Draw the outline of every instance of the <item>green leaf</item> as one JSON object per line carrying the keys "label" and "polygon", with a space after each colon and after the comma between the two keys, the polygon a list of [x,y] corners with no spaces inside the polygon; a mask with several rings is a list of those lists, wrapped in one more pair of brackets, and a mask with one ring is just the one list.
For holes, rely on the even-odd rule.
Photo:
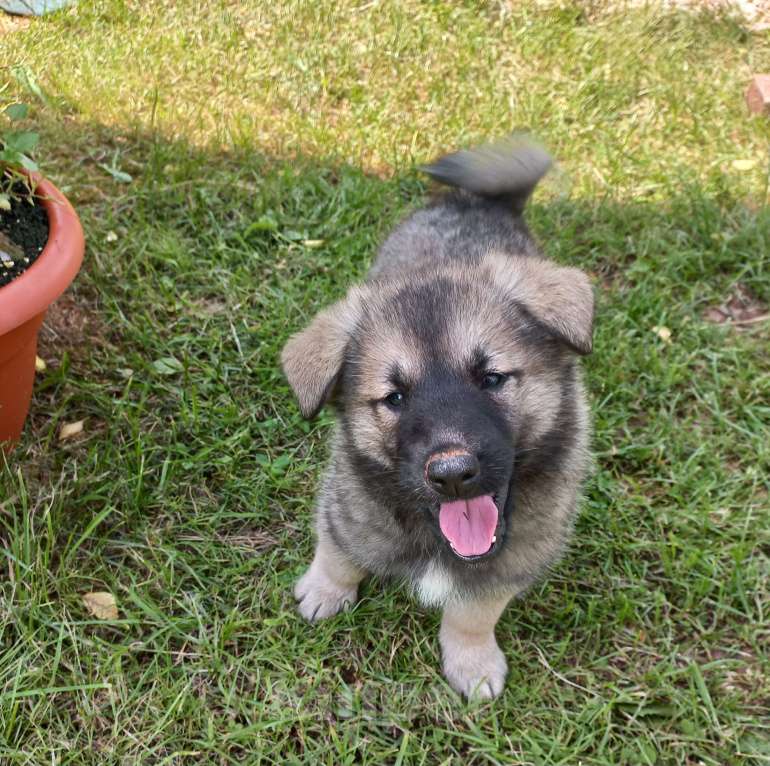
{"label": "green leaf", "polygon": [[31,131],[12,131],[4,134],[2,139],[6,149],[23,154],[30,152],[37,144],[39,140],[39,134]]}
{"label": "green leaf", "polygon": [[11,208],[10,199],[7,194],[0,194],[0,210],[9,211]]}
{"label": "green leaf", "polygon": [[291,463],[294,457],[291,453],[285,452],[273,461],[270,466],[271,473],[274,475],[282,475]]}
{"label": "green leaf", "polygon": [[11,170],[20,168],[24,168],[31,171],[38,171],[38,166],[35,162],[25,155],[15,150],[0,150],[0,162],[6,164]]}
{"label": "green leaf", "polygon": [[0,162],[7,163],[11,165],[20,165],[21,156],[18,152],[5,149],[0,149]]}
{"label": "green leaf", "polygon": [[251,223],[246,229],[243,235],[247,237],[255,232],[268,231],[276,231],[278,228],[278,223],[271,215],[263,215],[258,220]]}
{"label": "green leaf", "polygon": [[153,368],[158,374],[165,375],[173,375],[183,370],[183,365],[179,360],[173,357],[164,357],[154,361],[152,364]]}
{"label": "green leaf", "polygon": [[758,732],[757,734],[750,733],[741,737],[739,741],[739,747],[742,752],[748,755],[766,756],[770,755],[770,739]]}
{"label": "green leaf", "polygon": [[99,167],[103,169],[117,181],[121,183],[129,183],[133,180],[131,175],[122,171],[117,168],[107,165],[103,163],[99,163]]}
{"label": "green leaf", "polygon": [[25,155],[21,155],[20,160],[20,164],[26,169],[30,171],[37,171],[39,168],[36,162],[31,159]]}
{"label": "green leaf", "polygon": [[35,96],[47,106],[48,100],[38,84],[34,75],[30,69],[24,65],[17,65],[11,68],[11,73],[20,85]]}
{"label": "green leaf", "polygon": [[29,110],[27,104],[21,103],[16,103],[8,106],[5,110],[5,114],[13,121],[21,120],[26,118]]}

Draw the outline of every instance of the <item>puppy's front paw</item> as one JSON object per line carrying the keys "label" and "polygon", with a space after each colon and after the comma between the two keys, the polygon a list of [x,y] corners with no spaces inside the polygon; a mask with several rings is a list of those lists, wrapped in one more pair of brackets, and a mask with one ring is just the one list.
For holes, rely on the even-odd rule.
{"label": "puppy's front paw", "polygon": [[497,697],[502,691],[507,673],[507,663],[493,636],[490,641],[481,645],[464,646],[457,642],[442,640],[443,669],[445,677],[454,690],[470,699],[491,699]]}
{"label": "puppy's front paw", "polygon": [[315,567],[311,565],[307,572],[300,578],[294,589],[294,594],[299,603],[298,610],[305,619],[312,622],[330,617],[353,604],[357,597],[357,585],[346,585],[334,582]]}

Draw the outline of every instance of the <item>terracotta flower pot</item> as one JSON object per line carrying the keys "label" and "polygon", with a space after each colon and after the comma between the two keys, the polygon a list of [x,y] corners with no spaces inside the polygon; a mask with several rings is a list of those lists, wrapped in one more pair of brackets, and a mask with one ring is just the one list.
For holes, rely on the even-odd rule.
{"label": "terracotta flower pot", "polygon": [[35,174],[31,174],[36,184],[36,193],[48,215],[49,233],[46,245],[34,263],[16,279],[0,288],[0,446],[7,451],[20,436],[29,408],[34,378],[38,331],[49,305],[64,292],[79,270],[84,252],[84,235],[77,214],[62,193],[51,183]]}

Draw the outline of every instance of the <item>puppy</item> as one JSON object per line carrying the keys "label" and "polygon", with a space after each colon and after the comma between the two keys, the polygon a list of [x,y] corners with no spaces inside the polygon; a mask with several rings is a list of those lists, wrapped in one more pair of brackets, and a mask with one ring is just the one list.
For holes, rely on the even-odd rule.
{"label": "puppy", "polygon": [[522,139],[510,138],[486,146],[449,155],[424,168],[430,177],[453,188],[403,221],[382,244],[365,283],[352,287],[343,299],[318,314],[306,329],[290,338],[282,353],[282,366],[304,416],[312,419],[327,402],[337,411],[330,459],[317,501],[316,521],[317,543],[313,562],[294,588],[301,615],[311,621],[330,617],[356,600],[358,583],[369,573],[404,580],[423,603],[444,609],[439,637],[445,677],[454,689],[468,697],[495,698],[503,688],[508,666],[494,636],[494,627],[507,603],[534,583],[560,556],[570,534],[588,461],[589,417],[578,361],[592,349],[593,293],[588,277],[581,271],[556,265],[542,256],[522,219],[525,202],[552,162],[543,149]]}

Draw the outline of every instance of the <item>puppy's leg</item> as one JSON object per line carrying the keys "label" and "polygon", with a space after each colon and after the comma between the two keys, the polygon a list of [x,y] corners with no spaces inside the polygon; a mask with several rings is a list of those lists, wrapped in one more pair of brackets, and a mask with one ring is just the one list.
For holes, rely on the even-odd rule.
{"label": "puppy's leg", "polygon": [[309,568],[296,584],[294,591],[295,598],[299,601],[299,613],[310,622],[330,617],[349,606],[356,600],[358,583],[362,580],[366,573],[350,561],[345,555],[332,541],[320,538],[316,548],[314,558]]}
{"label": "puppy's leg", "polygon": [[474,601],[452,601],[445,606],[439,635],[442,653],[444,675],[453,689],[469,698],[491,699],[499,695],[503,688],[507,670],[506,660],[495,639],[494,627],[511,596]]}

